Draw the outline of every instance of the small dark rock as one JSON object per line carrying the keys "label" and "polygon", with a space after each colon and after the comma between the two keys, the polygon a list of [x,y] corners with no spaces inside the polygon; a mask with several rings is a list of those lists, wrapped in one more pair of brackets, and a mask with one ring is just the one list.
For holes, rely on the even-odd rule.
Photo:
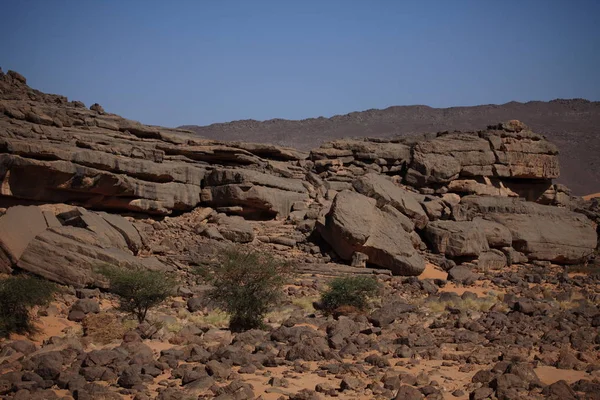
{"label": "small dark rock", "polygon": [[141,369],[139,366],[129,366],[122,372],[117,382],[118,385],[125,388],[131,388],[137,385],[142,384]]}
{"label": "small dark rock", "polygon": [[577,399],[577,395],[571,388],[566,381],[561,380],[547,386],[543,389],[542,393],[549,398],[559,400],[573,400]]}
{"label": "small dark rock", "polygon": [[422,393],[417,389],[411,386],[406,385],[402,385],[399,389],[394,399],[397,400],[419,400],[424,399],[424,397]]}
{"label": "small dark rock", "polygon": [[100,104],[96,103],[94,103],[94,104],[90,106],[90,110],[98,112],[100,114],[104,114],[105,112],[103,108]]}

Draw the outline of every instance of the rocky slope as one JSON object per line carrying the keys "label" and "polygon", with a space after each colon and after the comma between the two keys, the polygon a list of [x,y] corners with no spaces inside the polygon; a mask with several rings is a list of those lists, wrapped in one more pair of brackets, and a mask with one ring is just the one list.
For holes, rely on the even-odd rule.
{"label": "rocky slope", "polygon": [[600,141],[597,134],[600,121],[600,103],[579,99],[561,100],[546,102],[539,101],[524,103],[512,102],[501,105],[488,105],[439,109],[423,106],[397,106],[379,110],[370,110],[326,118],[313,118],[299,121],[278,119],[264,121],[244,120],[205,126],[187,125],[182,127],[196,132],[206,138],[218,138],[222,140],[242,140],[269,143],[309,150],[331,140],[352,137],[369,137],[384,138],[403,137],[425,132],[431,132],[481,129],[491,122],[517,119],[526,122],[534,131],[545,135],[561,149],[561,176],[557,181],[568,186],[578,195],[600,192],[600,168],[597,155],[600,151]]}
{"label": "rocky slope", "polygon": [[[271,145],[201,139],[189,131],[148,126],[110,114],[96,104],[90,107],[29,88],[23,76],[9,71],[0,81],[0,274],[28,272],[62,284],[67,288],[54,305],[38,311],[43,318],[61,321],[66,329],[36,342],[11,340],[0,343],[0,395],[9,398],[130,398],[309,399],[326,397],[419,399],[468,398],[591,398],[598,388],[599,348],[597,251],[600,210],[597,202],[573,197],[565,186],[552,183],[559,175],[558,147],[517,120],[491,125],[481,131],[447,132],[392,139],[349,139],[330,141],[307,153]],[[206,289],[190,272],[193,266],[215,263],[229,245],[264,252],[291,263],[298,274],[286,291],[286,299],[269,318],[270,329],[236,335],[219,327],[214,311],[203,296]],[[127,319],[115,309],[112,294],[103,292],[106,282],[94,270],[99,263],[155,269],[179,276],[178,296],[151,316],[163,325],[125,326]],[[385,287],[381,303],[371,314],[327,317],[311,307],[331,275],[375,274]],[[577,379],[558,380],[543,375],[558,369],[571,371]],[[592,273],[583,275],[568,272],[574,269]]]}

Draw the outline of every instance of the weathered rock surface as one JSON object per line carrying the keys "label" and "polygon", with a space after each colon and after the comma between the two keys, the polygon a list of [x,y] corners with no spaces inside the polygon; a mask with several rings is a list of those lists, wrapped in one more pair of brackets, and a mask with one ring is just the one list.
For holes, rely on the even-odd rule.
{"label": "weathered rock surface", "polygon": [[552,179],[559,176],[558,149],[539,135],[533,133],[523,124],[514,121],[508,124],[496,126],[478,134],[460,133],[439,134],[435,139],[419,142],[414,148],[414,155],[407,174],[407,181],[416,186],[424,186],[428,184],[440,184],[448,183],[460,177],[489,177],[531,179]]}
{"label": "weathered rock surface", "polygon": [[389,204],[410,218],[414,223],[417,228],[424,228],[428,221],[428,216],[419,203],[415,194],[407,191],[398,186],[388,179],[380,174],[369,173],[356,180],[353,184],[356,191],[366,196],[374,198],[377,202],[380,209],[384,204]]}
{"label": "weathered rock surface", "polygon": [[220,207],[241,206],[240,214],[250,216],[262,216],[273,217],[279,215],[287,217],[291,211],[293,203],[307,201],[309,197],[306,189],[301,180],[274,176],[256,171],[237,169],[216,169],[208,175],[205,182],[208,186],[202,190],[202,201],[210,206]]}
{"label": "weathered rock surface", "polygon": [[569,264],[582,262],[593,253],[597,245],[597,237],[596,228],[593,222],[582,214],[577,213],[564,208],[542,205],[513,198],[465,196],[455,212],[456,217],[467,220],[473,217],[482,215],[504,226],[510,231],[512,238],[512,247],[516,250],[523,253],[531,260],[542,260],[565,264]]}
{"label": "weathered rock surface", "polygon": [[470,221],[456,222],[458,221],[434,221],[427,226],[425,235],[430,244],[433,251],[438,253],[442,253],[451,258],[468,256],[475,257],[479,256],[483,252],[489,250],[488,242],[485,233],[481,230],[477,224]]}
{"label": "weathered rock surface", "polygon": [[355,251],[368,255],[368,263],[391,270],[394,274],[403,275],[419,275],[424,269],[425,265],[424,260],[414,248],[409,235],[402,227],[402,221],[388,208],[378,209],[375,200],[351,191],[343,191],[336,196],[332,206],[323,223],[319,225],[320,232],[342,259],[351,260]]}
{"label": "weathered rock surface", "polygon": [[579,199],[570,203],[569,207],[574,211],[582,214],[587,216],[588,218],[596,223],[596,229],[598,238],[598,242],[597,249],[600,250],[600,198],[594,198],[587,200]]}
{"label": "weathered rock surface", "polygon": [[459,179],[449,182],[448,186],[448,190],[453,193],[459,193],[463,195],[473,194],[487,196],[495,196],[518,197],[518,194],[513,191],[504,184],[501,180],[495,179],[493,180],[488,177],[476,177],[476,179]]}
{"label": "weathered rock surface", "polygon": [[70,211],[59,213],[58,217],[49,211],[36,206],[18,206],[9,208],[8,212],[0,218],[0,250],[3,254],[3,271],[8,272],[14,267],[46,278],[59,283],[82,287],[88,285],[104,286],[104,280],[93,270],[104,263],[133,268],[140,267],[165,271],[167,267],[154,258],[139,258],[134,256],[141,247],[141,237],[131,223],[121,216],[91,212],[81,208],[69,207]]}
{"label": "weathered rock surface", "polygon": [[512,235],[510,230],[502,224],[479,217],[475,217],[473,221],[479,230],[483,231],[487,240],[489,246],[495,248],[510,247],[512,244]]}
{"label": "weathered rock surface", "polygon": [[16,206],[8,209],[5,215],[0,218],[0,271],[7,273],[12,271],[12,265],[16,263],[21,257],[29,244],[36,236],[47,229],[48,225],[41,210],[37,207]]}
{"label": "weathered rock surface", "polygon": [[252,226],[241,217],[239,216],[219,216],[218,221],[219,226],[218,230],[223,237],[234,242],[243,243],[251,242],[255,236]]}
{"label": "weathered rock surface", "polygon": [[326,180],[339,180],[347,177],[356,178],[370,172],[383,173],[399,177],[405,183],[429,193],[430,188],[464,194],[512,196],[522,196],[530,200],[537,200],[550,187],[552,179],[559,176],[558,149],[542,136],[534,133],[526,126],[518,121],[509,122],[489,127],[483,132],[447,132],[395,139],[340,140],[324,144],[310,153],[318,172],[327,172]]}
{"label": "weathered rock surface", "polygon": [[[238,143],[224,143],[199,138],[190,131],[146,126],[103,111],[99,112],[98,106],[88,110],[78,102],[69,102],[63,96],[47,95],[29,88],[24,81],[7,74],[0,77],[0,147],[0,195],[24,201],[53,202],[77,204],[89,208],[124,211],[129,210],[151,214],[166,215],[174,211],[189,211],[201,203],[200,195],[207,169],[213,169],[212,165],[240,166],[273,171],[273,180],[277,179],[285,169],[275,167],[279,161],[294,161],[306,158],[306,154],[293,150],[270,145]],[[264,202],[280,198],[269,191],[253,196]],[[269,211],[278,212],[286,208],[276,201]],[[38,183],[34,186],[26,183],[34,180]]]}

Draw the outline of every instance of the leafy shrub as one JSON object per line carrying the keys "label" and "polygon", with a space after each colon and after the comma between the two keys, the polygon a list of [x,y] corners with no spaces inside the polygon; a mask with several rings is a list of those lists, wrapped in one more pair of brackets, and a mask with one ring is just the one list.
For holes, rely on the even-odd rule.
{"label": "leafy shrub", "polygon": [[23,275],[9,277],[0,281],[0,337],[7,337],[12,333],[34,333],[36,330],[31,321],[30,314],[30,309],[35,306],[40,306],[48,304],[52,299],[57,287],[53,283],[30,276]]}
{"label": "leafy shrub", "polygon": [[140,324],[146,319],[148,310],[160,304],[173,294],[176,283],[172,278],[162,272],[140,269],[124,269],[109,265],[104,265],[98,269],[100,273],[108,278],[111,292],[119,296],[119,310],[133,314],[137,319]]}
{"label": "leafy shrub", "polygon": [[290,274],[289,266],[279,262],[269,255],[235,250],[225,252],[223,262],[204,271],[200,270],[196,271],[215,287],[207,293],[209,298],[231,315],[229,326],[231,330],[237,332],[251,329],[260,328],[264,325],[263,320],[272,305],[276,304],[281,295],[281,289],[287,280]]}
{"label": "leafy shrub", "polygon": [[348,276],[333,279],[329,284],[329,288],[326,292],[322,294],[320,305],[323,310],[327,313],[331,313],[342,307],[346,308],[351,307],[358,310],[365,310],[368,306],[368,301],[378,294],[380,286],[376,279],[372,277],[362,276]]}

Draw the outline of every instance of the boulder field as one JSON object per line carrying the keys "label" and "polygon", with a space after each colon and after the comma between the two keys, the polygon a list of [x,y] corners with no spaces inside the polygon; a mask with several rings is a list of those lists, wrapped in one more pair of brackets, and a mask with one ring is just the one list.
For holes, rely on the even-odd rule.
{"label": "boulder field", "polygon": [[[264,242],[296,248],[330,261],[390,270],[395,275],[418,275],[424,270],[426,258],[432,253],[455,264],[488,263],[499,266],[522,262],[545,261],[562,264],[588,263],[598,248],[597,205],[570,196],[568,189],[551,181],[559,176],[558,148],[517,120],[493,125],[479,132],[444,132],[397,139],[348,139],[332,141],[308,153],[270,145],[206,140],[186,130],[149,126],[108,113],[98,103],[87,109],[82,103],[31,89],[20,74],[10,71],[0,77],[0,205],[7,209],[0,219],[0,271],[9,272],[17,268],[66,284],[81,286],[100,284],[91,271],[99,261],[122,265],[147,264],[153,268],[165,268],[145,243],[149,223],[199,210],[202,217],[192,230],[198,235],[217,240],[243,243]],[[268,221],[288,227],[285,235],[270,236],[259,228]]]}

